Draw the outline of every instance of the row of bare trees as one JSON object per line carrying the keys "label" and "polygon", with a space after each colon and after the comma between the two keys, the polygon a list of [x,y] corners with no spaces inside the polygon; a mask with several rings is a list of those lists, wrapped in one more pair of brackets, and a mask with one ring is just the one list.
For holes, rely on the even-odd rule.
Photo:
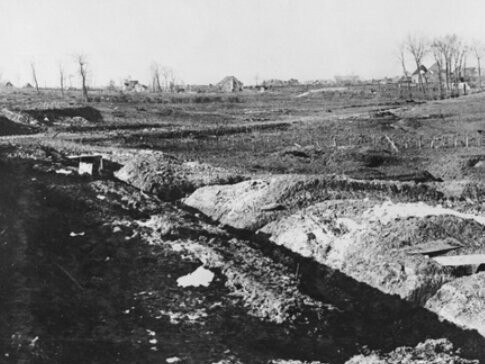
{"label": "row of bare trees", "polygon": [[160,92],[164,90],[174,92],[176,79],[174,70],[170,67],[162,66],[156,62],[153,62],[150,68],[151,74],[151,87],[153,92]]}
{"label": "row of bare trees", "polygon": [[[87,74],[88,74],[86,57],[83,55],[76,55],[76,61],[78,68],[79,75],[81,79],[82,92],[83,100],[89,101],[89,98],[87,84]],[[59,66],[59,83],[61,92],[64,97],[65,85],[65,74],[64,67],[61,63]],[[37,69],[35,63],[31,61],[30,65],[31,69],[32,79],[36,92],[39,92],[39,87],[37,75]]]}
{"label": "row of bare trees", "polygon": [[[176,79],[175,73],[173,69],[169,67],[163,66],[155,62],[153,62],[150,68],[151,78],[151,88],[153,92],[159,92],[166,91],[173,92],[175,91]],[[87,66],[88,64],[85,55],[77,55],[75,59],[79,76],[80,76],[83,99],[89,101],[87,82],[88,71]],[[59,84],[62,95],[64,96],[66,75],[63,64],[59,64]],[[31,69],[32,80],[36,91],[39,92],[39,87],[36,64],[32,61],[30,65]],[[115,88],[114,81],[110,81],[109,88]]]}
{"label": "row of bare trees", "polygon": [[432,57],[437,67],[438,78],[442,88],[450,88],[452,83],[460,82],[466,77],[467,62],[471,56],[475,60],[478,73],[478,87],[481,87],[481,60],[482,56],[485,52],[485,45],[480,41],[467,42],[455,34],[449,34],[431,39],[422,36],[410,35],[400,44],[399,51],[399,58],[403,72],[406,77],[410,76],[407,67],[407,58],[411,57],[416,68],[419,84],[425,84],[428,82],[427,77],[425,72],[420,72],[423,66],[423,62],[426,57]]}

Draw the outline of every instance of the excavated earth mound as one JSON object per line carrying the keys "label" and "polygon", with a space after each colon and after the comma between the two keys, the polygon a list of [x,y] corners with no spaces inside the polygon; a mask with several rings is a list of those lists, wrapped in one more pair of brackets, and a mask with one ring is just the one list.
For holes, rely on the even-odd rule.
{"label": "excavated earth mound", "polygon": [[35,109],[25,110],[24,112],[37,120],[41,123],[52,123],[65,120],[67,119],[78,118],[78,120],[84,120],[87,122],[95,123],[102,122],[103,118],[101,112],[95,108],[88,106],[82,107],[74,107],[46,109]]}
{"label": "excavated earth mound", "polygon": [[485,272],[481,272],[473,275],[459,278],[442,286],[434,296],[426,303],[426,307],[437,313],[443,318],[460,326],[477,330],[483,336],[485,336]]}
{"label": "excavated earth mound", "polygon": [[[451,245],[451,249],[446,249],[439,255],[476,254],[485,252],[484,236],[485,216],[471,212],[466,213],[456,209],[441,207],[434,198],[441,198],[444,194],[436,192],[434,184],[426,185],[375,181],[367,182],[343,179],[339,177],[284,175],[265,179],[246,181],[233,185],[202,187],[184,200],[185,205],[200,211],[212,219],[229,227],[254,233],[264,241],[269,241],[345,274],[388,294],[397,295],[406,300],[422,306],[447,282],[452,282],[463,272],[438,264],[430,254],[415,253],[427,245]],[[485,298],[476,296],[478,307],[485,305]],[[481,312],[471,310],[470,323]],[[390,197],[407,202],[393,202],[383,199]],[[440,311],[435,304],[430,309],[436,312]],[[410,202],[420,199],[429,201]]]}
{"label": "excavated earth mound", "polygon": [[443,283],[452,279],[448,271],[432,260],[424,256],[407,254],[408,249],[424,241],[411,239],[402,242],[400,234],[392,233],[399,226],[392,221],[371,221],[376,216],[370,214],[371,209],[363,210],[367,206],[375,205],[379,201],[334,200],[316,204],[287,217],[273,221],[257,231],[269,237],[269,240],[275,243],[332,268],[337,269],[359,281],[364,282],[386,293],[397,294],[403,298],[423,305]]}
{"label": "excavated earth mound", "polygon": [[189,193],[202,186],[216,184],[234,183],[243,180],[241,176],[234,172],[204,164],[196,162],[182,162],[175,158],[161,153],[144,153],[138,155],[128,162],[119,171],[115,172],[115,177],[122,181],[126,182],[143,191],[155,194],[161,199],[166,201],[175,200]]}
{"label": "excavated earth mound", "polygon": [[233,185],[218,186],[218,185],[201,188],[185,199],[185,204],[202,212],[211,218],[231,227],[242,229],[256,230],[277,217],[290,212],[294,212],[315,202],[327,200],[373,198],[379,200],[396,196],[406,200],[434,200],[442,197],[442,193],[437,191],[434,185],[420,184],[408,182],[382,181],[364,181],[351,179],[334,175],[305,176],[301,175],[277,175],[261,179],[246,181]]}
{"label": "excavated earth mound", "polygon": [[424,342],[419,344],[415,347],[400,347],[390,353],[384,354],[373,353],[369,355],[358,355],[347,361],[346,364],[432,364],[479,364],[478,360],[468,360],[462,358],[454,351],[452,343],[445,339],[436,339],[438,340],[429,339]]}

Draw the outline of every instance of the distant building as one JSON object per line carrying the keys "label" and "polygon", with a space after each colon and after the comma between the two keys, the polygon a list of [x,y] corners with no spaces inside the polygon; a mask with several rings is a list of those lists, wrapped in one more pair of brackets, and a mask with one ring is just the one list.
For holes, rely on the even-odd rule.
{"label": "distant building", "polygon": [[[440,66],[436,63],[435,63],[427,69],[424,65],[422,65],[414,71],[411,77],[413,83],[420,83],[420,74],[421,76],[421,82],[426,83],[437,83],[441,82],[445,83],[447,82],[446,71],[444,65]],[[476,67],[465,67],[460,75],[456,74],[455,76],[454,72],[449,73],[450,78],[448,81],[453,83],[466,82],[478,82],[478,71]]]}
{"label": "distant building", "polygon": [[8,81],[2,85],[6,88],[12,88],[14,87],[12,83],[9,81]]}
{"label": "distant building", "polygon": [[360,82],[360,80],[359,76],[355,75],[345,75],[341,76],[335,76],[335,82],[340,85],[350,85],[355,84]]}
{"label": "distant building", "polygon": [[413,83],[423,83],[427,82],[430,77],[432,73],[423,65],[421,65],[411,74],[411,79]]}
{"label": "distant building", "polygon": [[139,82],[138,80],[125,80],[123,83],[123,91],[128,92],[145,92],[149,89],[148,88],[147,86],[140,83]]}
{"label": "distant building", "polygon": [[302,83],[303,85],[318,86],[331,86],[335,85],[335,80],[331,79],[318,79],[316,80],[309,80]]}
{"label": "distant building", "polygon": [[217,85],[220,90],[224,92],[235,92],[242,91],[243,87],[243,83],[233,76],[227,76],[222,80],[217,84]]}
{"label": "distant building", "polygon": [[30,83],[26,83],[23,87],[25,89],[33,89],[33,87]]}
{"label": "distant building", "polygon": [[295,86],[299,85],[299,81],[296,79],[283,80],[275,79],[271,79],[263,81],[262,85],[267,88],[275,88],[289,86]]}

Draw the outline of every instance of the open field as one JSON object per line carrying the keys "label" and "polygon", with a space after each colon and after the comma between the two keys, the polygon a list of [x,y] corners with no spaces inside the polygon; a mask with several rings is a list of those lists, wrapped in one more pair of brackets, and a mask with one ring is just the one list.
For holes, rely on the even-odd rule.
{"label": "open field", "polygon": [[[63,98],[56,92],[8,91],[0,100],[0,270],[0,354],[9,362],[64,363],[158,363],[162,362],[201,363],[357,363],[379,358],[385,362],[417,362],[470,363],[475,359],[485,362],[485,265],[481,261],[485,253],[485,93],[445,100],[415,101],[344,90],[303,94],[306,90],[284,89],[262,93],[248,91],[232,94],[98,94],[86,105],[73,93]],[[214,274],[208,286],[186,287],[176,281],[202,266]],[[77,174],[84,154],[103,159],[103,167],[88,176]],[[451,258],[474,254],[479,263],[447,265],[433,258]]]}

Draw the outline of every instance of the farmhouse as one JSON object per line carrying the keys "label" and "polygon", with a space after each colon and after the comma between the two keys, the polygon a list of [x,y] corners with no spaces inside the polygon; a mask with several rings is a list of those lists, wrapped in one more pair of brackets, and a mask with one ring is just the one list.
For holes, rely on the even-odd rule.
{"label": "farmhouse", "polygon": [[424,65],[420,65],[411,75],[411,79],[413,83],[422,83],[427,82],[427,81],[429,77],[432,73]]}
{"label": "farmhouse", "polygon": [[123,91],[130,92],[145,92],[149,89],[148,88],[147,86],[140,83],[139,82],[138,80],[125,80],[123,84]]}
{"label": "farmhouse", "polygon": [[242,91],[243,87],[243,83],[235,77],[233,76],[227,76],[222,80],[217,84],[217,85],[220,90],[224,92],[235,92]]}
{"label": "farmhouse", "polygon": [[[430,83],[439,83],[440,81],[444,83],[447,81],[445,68],[442,65],[441,70],[437,63],[435,63],[427,69],[424,65],[419,66],[419,72],[418,69],[413,72],[412,77],[412,82],[415,83],[425,82]],[[478,82],[478,71],[476,67],[465,67],[461,75],[456,75],[452,71],[450,75],[451,77],[450,82]],[[421,80],[418,78],[421,74]],[[441,78],[439,77],[441,72]]]}
{"label": "farmhouse", "polygon": [[8,88],[12,88],[14,87],[12,83],[9,81],[8,81],[2,85],[4,86],[2,87]]}

